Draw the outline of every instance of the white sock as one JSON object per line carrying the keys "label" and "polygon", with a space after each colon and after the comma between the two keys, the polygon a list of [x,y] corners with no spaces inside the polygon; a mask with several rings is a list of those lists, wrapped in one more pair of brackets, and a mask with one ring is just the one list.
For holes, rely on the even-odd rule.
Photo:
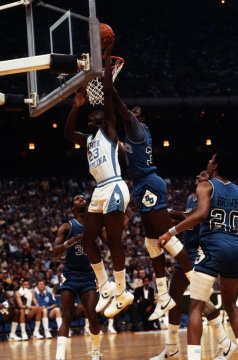
{"label": "white sock", "polygon": [[16,335],[16,331],[18,324],[18,322],[12,322],[11,325],[11,334]]}
{"label": "white sock", "polygon": [[92,267],[94,271],[97,278],[99,287],[100,287],[105,284],[108,280],[108,278],[103,261],[99,262],[101,263],[93,264],[91,264]]}
{"label": "white sock", "polygon": [[115,293],[116,295],[120,295],[126,288],[126,283],[125,276],[126,272],[124,268],[122,271],[113,271],[113,273],[115,280],[116,288]]}
{"label": "white sock", "polygon": [[42,323],[44,330],[48,331],[49,329],[49,321],[47,317],[43,317],[42,319]]}
{"label": "white sock", "polygon": [[21,333],[23,335],[27,334],[26,333],[25,323],[20,323]]}
{"label": "white sock", "polygon": [[201,360],[201,346],[199,345],[187,345],[187,350],[188,360]]}
{"label": "white sock", "polygon": [[57,329],[59,329],[62,323],[62,317],[56,317]]}
{"label": "white sock", "polygon": [[89,322],[88,318],[85,318],[85,329],[88,329],[89,331]]}
{"label": "white sock", "polygon": [[178,335],[179,325],[174,325],[169,323],[168,326],[167,342],[166,343],[168,347],[169,345],[169,350],[172,351],[177,348],[178,340]]}
{"label": "white sock", "polygon": [[158,296],[163,295],[163,294],[168,292],[167,282],[167,278],[165,277],[161,277],[163,278],[156,278],[156,283],[158,292]]}
{"label": "white sock", "polygon": [[66,347],[67,337],[62,336],[58,336],[57,339],[57,343],[56,356],[56,360],[64,360],[65,358]]}
{"label": "white sock", "polygon": [[35,321],[35,325],[34,332],[39,332],[40,324],[42,322],[38,321]]}
{"label": "white sock", "polygon": [[209,323],[212,327],[216,341],[219,343],[223,342],[227,337],[227,336],[223,327],[222,322],[221,316],[220,315],[214,319],[210,320]]}
{"label": "white sock", "polygon": [[91,334],[92,350],[96,350],[100,351],[100,333],[96,335],[95,335],[91,333]]}
{"label": "white sock", "polygon": [[113,318],[109,318],[108,323],[108,329],[114,329],[113,323],[114,325],[114,319]]}

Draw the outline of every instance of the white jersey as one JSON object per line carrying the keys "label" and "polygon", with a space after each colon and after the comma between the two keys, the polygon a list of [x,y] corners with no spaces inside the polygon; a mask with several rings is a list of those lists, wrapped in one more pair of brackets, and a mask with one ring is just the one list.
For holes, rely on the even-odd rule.
{"label": "white jersey", "polygon": [[101,129],[99,129],[94,138],[91,134],[87,139],[87,155],[89,166],[89,170],[91,174],[95,179],[98,185],[102,186],[111,182],[113,182],[121,179],[121,171],[120,166],[118,160],[118,142],[114,143],[108,139]]}

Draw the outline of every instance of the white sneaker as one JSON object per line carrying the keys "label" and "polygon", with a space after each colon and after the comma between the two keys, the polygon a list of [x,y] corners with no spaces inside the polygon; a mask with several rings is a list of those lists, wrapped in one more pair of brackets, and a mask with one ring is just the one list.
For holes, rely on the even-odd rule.
{"label": "white sneaker", "polygon": [[29,339],[27,334],[25,334],[27,333],[23,334],[21,338],[22,340],[23,341],[24,341]]}
{"label": "white sneaker", "polygon": [[52,338],[52,336],[49,330],[45,330],[45,338],[48,339]]}
{"label": "white sneaker", "polygon": [[15,334],[10,333],[9,336],[9,340],[12,341],[22,341],[22,339],[23,338],[19,337]]}
{"label": "white sneaker", "polygon": [[[96,307],[96,312],[99,312],[106,307],[110,300],[114,295],[116,286],[114,282],[106,282],[106,284],[100,287],[99,292],[100,296]],[[104,286],[106,285],[107,287]]]}
{"label": "white sneaker", "polygon": [[163,352],[156,356],[152,358],[149,359],[151,360],[159,360],[170,359],[174,359],[172,360],[178,359],[179,353],[179,348],[177,347],[178,348],[173,351],[174,352],[169,352],[167,348],[164,349]]}
{"label": "white sneaker", "polygon": [[119,296],[115,296],[109,306],[105,309],[104,314],[107,317],[112,318],[118,314],[121,311],[128,305],[132,303],[134,298],[134,295],[130,292],[126,290],[124,290]]}
{"label": "white sneaker", "polygon": [[33,334],[33,338],[36,339],[43,339],[44,338],[38,331],[34,331]]}
{"label": "white sneaker", "polygon": [[112,334],[117,334],[117,332],[113,327],[109,327],[111,328],[108,328],[107,333]]}
{"label": "white sneaker", "polygon": [[154,311],[150,316],[148,320],[151,321],[158,319],[171,309],[177,304],[175,302],[167,293],[166,296],[162,296],[159,298],[158,299],[157,304]]}
{"label": "white sneaker", "polygon": [[98,350],[92,350],[90,354],[91,354],[91,360],[100,360],[103,355],[102,356],[102,352],[101,354]]}
{"label": "white sneaker", "polygon": [[229,359],[232,355],[237,349],[238,348],[237,345],[230,340],[230,342],[228,348],[225,349],[221,344],[219,344],[215,355],[215,359],[213,360],[222,360]]}

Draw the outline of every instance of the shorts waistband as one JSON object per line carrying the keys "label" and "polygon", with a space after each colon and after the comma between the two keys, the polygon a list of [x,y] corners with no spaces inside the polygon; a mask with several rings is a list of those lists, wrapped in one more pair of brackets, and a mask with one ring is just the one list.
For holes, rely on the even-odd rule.
{"label": "shorts waistband", "polygon": [[99,183],[97,183],[97,188],[103,187],[105,185],[110,184],[114,182],[122,180],[122,177],[120,176],[113,176],[113,177]]}

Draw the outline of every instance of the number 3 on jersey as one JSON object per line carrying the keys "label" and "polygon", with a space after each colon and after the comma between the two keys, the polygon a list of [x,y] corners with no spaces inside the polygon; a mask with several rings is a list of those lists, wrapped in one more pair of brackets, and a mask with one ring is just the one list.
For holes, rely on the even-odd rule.
{"label": "number 3 on jersey", "polygon": [[148,190],[146,190],[142,199],[142,203],[147,207],[151,207],[155,205],[157,201],[157,199],[158,197],[150,191]]}

